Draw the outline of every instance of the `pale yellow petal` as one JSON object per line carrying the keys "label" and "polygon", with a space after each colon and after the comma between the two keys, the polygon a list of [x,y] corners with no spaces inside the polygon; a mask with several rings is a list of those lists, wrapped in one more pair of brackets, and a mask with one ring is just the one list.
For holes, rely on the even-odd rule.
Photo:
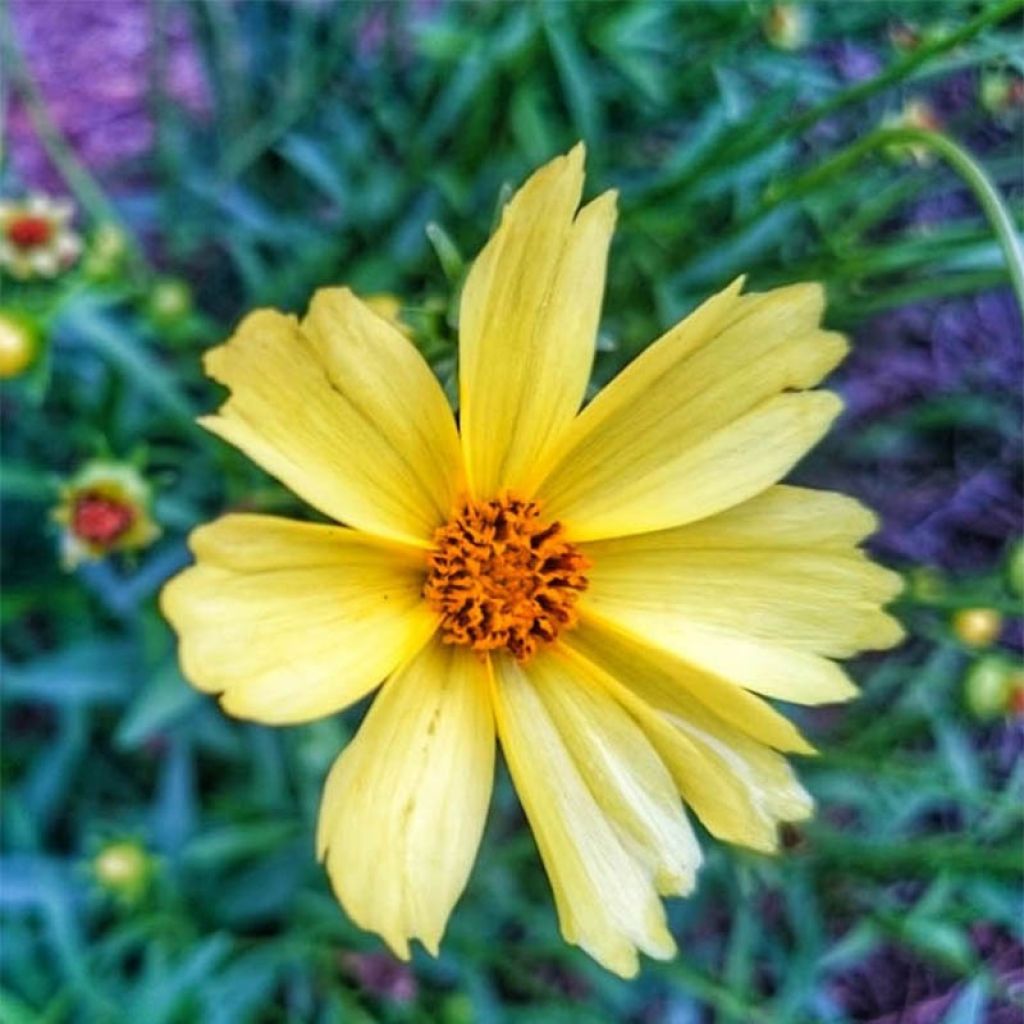
{"label": "pale yellow petal", "polygon": [[460,306],[460,420],[471,488],[476,497],[489,498],[506,489],[522,490],[547,462],[549,451],[580,408],[591,369],[604,286],[608,248],[615,223],[615,194],[608,192],[576,214],[583,186],[583,149],[581,145],[537,171],[505,207],[500,227],[477,258],[465,283]]}
{"label": "pale yellow petal", "polygon": [[529,676],[583,778],[625,848],[647,869],[661,894],[685,894],[692,891],[701,857],[693,832],[688,823],[670,775],[638,726],[580,670],[587,664],[556,648],[537,657],[528,667]]}
{"label": "pale yellow petal", "polygon": [[572,424],[554,456],[554,466],[536,491],[550,516],[564,522],[576,539],[595,539],[656,530],[696,521],[746,500],[778,481],[821,437],[840,408],[839,399],[827,393],[795,394],[818,383],[846,353],[844,338],[818,329],[823,297],[818,286],[803,285],[740,298],[738,282],[715,297],[652,346],[600,393]]}
{"label": "pale yellow petal", "polygon": [[326,783],[316,841],[337,896],[355,924],[379,934],[399,957],[409,957],[409,941],[416,937],[435,956],[451,910],[464,889],[479,845],[492,788],[495,742],[489,688],[483,664],[470,652],[432,642],[409,664],[386,682],[354,739],[334,765]]}
{"label": "pale yellow petal", "polygon": [[890,647],[904,635],[898,623],[880,609],[902,589],[900,576],[876,565],[856,549],[816,549],[727,546],[696,546],[687,535],[689,526],[590,543],[581,547],[593,566],[588,572],[590,585],[583,599],[586,607],[658,643],[691,624],[743,635],[779,646],[836,657],[848,657],[862,650]]}
{"label": "pale yellow petal", "polygon": [[763,700],[715,673],[701,670],[625,631],[621,626],[592,615],[586,615],[575,629],[565,635],[563,644],[604,668],[651,706],[666,713],[685,717],[697,704],[756,741],[783,751],[810,754],[814,750],[792,723]]}
{"label": "pale yellow petal", "polygon": [[617,676],[612,674],[611,666],[589,660],[593,680],[603,686],[641,726],[671,773],[683,797],[711,834],[721,839],[769,853],[778,847],[777,827],[780,822],[800,820],[810,815],[813,805],[810,797],[799,783],[784,757],[750,738],[693,702],[683,714],[666,715],[636,695],[643,690],[646,665],[642,658],[632,664],[616,665]]}
{"label": "pale yellow petal", "polygon": [[758,548],[849,548],[858,544],[877,529],[878,521],[874,513],[856,500],[842,494],[787,485],[777,485],[738,505],[674,531],[675,543],[703,549]]}
{"label": "pale yellow petal", "polygon": [[628,621],[628,616],[616,616],[614,621],[629,632],[641,635],[646,642],[711,675],[715,675],[761,695],[799,704],[816,705],[847,701],[857,696],[858,689],[838,664],[821,655],[779,646],[742,634],[682,621],[674,621],[669,628],[649,632]]}
{"label": "pale yellow petal", "polygon": [[216,415],[202,418],[201,424],[236,446],[325,515],[368,532],[426,547],[434,529],[448,517],[462,484],[461,457],[453,418],[436,379],[409,340],[344,288],[318,292],[301,327],[294,318],[267,309],[248,316],[227,343],[207,353],[205,363],[208,374],[231,389],[231,396]]}
{"label": "pale yellow petal", "polygon": [[531,827],[552,886],[563,937],[580,946],[607,969],[629,978],[638,971],[637,948],[660,959],[672,956],[675,947],[664,923],[664,912],[648,872],[626,848],[590,789],[533,682],[513,659],[502,655],[492,659],[495,709],[498,731],[508,767]]}
{"label": "pale yellow petal", "polygon": [[180,635],[180,660],[185,676],[202,691],[221,693],[224,710],[239,717],[275,724],[306,721],[337,712],[364,695],[425,643],[436,626],[436,617],[424,607],[421,592],[424,571],[420,552],[342,528],[253,515],[231,515],[195,531],[190,541],[199,561],[168,583],[161,596],[162,611]]}

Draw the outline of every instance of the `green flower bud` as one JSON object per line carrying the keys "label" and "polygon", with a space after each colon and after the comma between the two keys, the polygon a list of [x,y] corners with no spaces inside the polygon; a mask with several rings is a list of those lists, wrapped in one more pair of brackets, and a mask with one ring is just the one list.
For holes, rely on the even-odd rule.
{"label": "green flower bud", "polygon": [[104,223],[99,226],[92,237],[82,265],[84,273],[91,279],[99,281],[112,279],[122,269],[128,250],[128,241],[126,235],[116,224]]}
{"label": "green flower bud", "polygon": [[132,840],[120,840],[106,844],[94,857],[91,864],[92,874],[101,887],[117,898],[131,902],[137,901],[147,890],[153,877],[155,865],[152,857],[141,845]]}
{"label": "green flower bud", "polygon": [[171,324],[185,317],[192,311],[193,303],[191,290],[186,282],[176,278],[162,278],[154,284],[147,303],[147,312],[157,324]]}
{"label": "green flower bud", "polygon": [[978,719],[984,721],[994,719],[1006,713],[1011,695],[1013,671],[1011,665],[1002,657],[990,655],[978,659],[968,670],[964,683],[964,696],[968,709]]}

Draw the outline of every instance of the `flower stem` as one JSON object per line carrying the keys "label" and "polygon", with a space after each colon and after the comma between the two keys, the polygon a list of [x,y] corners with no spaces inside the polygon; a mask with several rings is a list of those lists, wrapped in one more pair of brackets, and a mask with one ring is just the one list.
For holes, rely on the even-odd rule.
{"label": "flower stem", "polygon": [[984,7],[979,15],[958,29],[917,46],[902,60],[893,64],[881,73],[835,96],[792,121],[784,133],[788,136],[797,137],[810,127],[841,108],[868,98],[893,84],[904,82],[911,73],[929,62],[932,58],[950,50],[978,34],[982,29],[1005,20],[1024,7],[1024,0],[1004,0]]}
{"label": "flower stem", "polygon": [[1024,319],[1024,251],[1019,234],[1007,206],[995,185],[977,160],[962,147],[942,133],[919,128],[895,127],[875,132],[876,145],[910,144],[928,147],[945,160],[971,190],[985,214],[1003,250],[1007,268],[1022,316]]}
{"label": "flower stem", "polygon": [[866,156],[876,151],[898,146],[925,147],[944,159],[970,189],[981,206],[1002,249],[1011,283],[1021,314],[1024,319],[1024,249],[1011,215],[998,190],[978,161],[962,147],[944,134],[927,129],[908,127],[879,128],[812,170],[786,185],[771,192],[766,198],[766,207],[770,209],[779,204],[805,195],[848,170]]}

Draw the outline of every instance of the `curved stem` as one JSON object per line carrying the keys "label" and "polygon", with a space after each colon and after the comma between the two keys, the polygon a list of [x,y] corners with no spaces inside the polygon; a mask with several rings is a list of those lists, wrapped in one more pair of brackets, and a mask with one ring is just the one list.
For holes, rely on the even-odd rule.
{"label": "curved stem", "polygon": [[1023,319],[1024,315],[1024,247],[1010,213],[998,190],[981,165],[972,155],[946,135],[928,129],[909,127],[879,128],[804,175],[773,191],[766,197],[765,208],[770,209],[781,203],[804,195],[847,170],[866,156],[878,150],[910,145],[924,147],[941,157],[960,177],[977,199],[1003,251],[1011,284]]}
{"label": "curved stem", "polygon": [[899,128],[895,127],[874,132],[875,145],[883,147],[895,144],[925,146],[944,159],[971,190],[986,216],[1002,248],[1008,271],[1021,313],[1024,320],[1024,247],[1009,210],[998,190],[981,165],[970,153],[947,136],[935,131],[911,127]]}

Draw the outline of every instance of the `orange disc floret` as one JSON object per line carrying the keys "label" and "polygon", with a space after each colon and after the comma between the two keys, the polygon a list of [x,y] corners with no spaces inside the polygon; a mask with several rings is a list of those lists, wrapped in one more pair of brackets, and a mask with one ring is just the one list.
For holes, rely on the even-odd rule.
{"label": "orange disc floret", "polygon": [[542,643],[552,642],[561,630],[573,627],[578,617],[574,605],[588,584],[585,574],[590,564],[577,547],[565,538],[562,524],[541,519],[539,503],[507,496],[483,502],[465,500],[456,516],[436,531],[423,593],[427,602],[442,615],[441,632],[445,643],[468,646],[481,653],[506,648],[520,661],[527,661]]}

